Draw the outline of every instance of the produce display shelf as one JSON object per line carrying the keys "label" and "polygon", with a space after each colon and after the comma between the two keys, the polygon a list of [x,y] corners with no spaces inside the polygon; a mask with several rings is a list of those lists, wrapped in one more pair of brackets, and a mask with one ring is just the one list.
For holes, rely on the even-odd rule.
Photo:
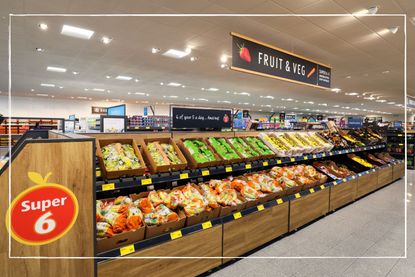
{"label": "produce display shelf", "polygon": [[134,253],[149,247],[168,241],[177,239],[190,234],[208,229],[214,226],[224,224],[256,212],[260,212],[264,210],[287,202],[291,202],[313,193],[353,180],[357,178],[397,164],[403,163],[403,161],[391,163],[369,170],[341,179],[329,182],[300,192],[295,194],[272,200],[263,204],[248,208],[220,218],[216,218],[209,221],[191,226],[185,227],[179,230],[168,233],[152,238],[140,241],[130,245],[100,253],[95,256],[99,257],[96,262],[101,262],[110,259]]}
{"label": "produce display shelf", "polygon": [[[333,156],[370,150],[381,149],[385,147],[385,144],[371,146],[354,148],[353,148],[320,153],[316,154],[311,154],[294,157],[285,157],[260,160],[229,165],[198,169],[178,171],[169,173],[162,173],[149,175],[145,176],[125,178],[96,182],[96,192],[133,188],[139,186],[143,186],[159,184],[171,182],[176,182],[180,180],[195,179],[211,176],[225,174],[233,172],[244,172],[252,170],[264,169],[272,166],[281,165],[329,157]],[[100,170],[96,170],[96,176],[99,178],[101,174]]]}
{"label": "produce display shelf", "polygon": [[[24,134],[11,134],[11,137],[14,138],[20,137]],[[9,137],[9,134],[0,134],[0,137]]]}

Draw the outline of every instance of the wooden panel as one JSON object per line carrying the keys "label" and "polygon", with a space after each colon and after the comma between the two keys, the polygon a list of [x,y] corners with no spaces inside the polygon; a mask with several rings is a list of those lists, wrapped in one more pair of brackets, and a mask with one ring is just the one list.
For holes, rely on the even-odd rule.
{"label": "wooden panel", "polygon": [[404,176],[405,174],[405,163],[401,163],[399,164],[393,165],[393,180],[396,180]]}
{"label": "wooden panel", "polygon": [[98,139],[127,139],[125,138],[134,139],[137,143],[137,144],[141,145],[143,141],[143,139],[160,138],[170,138],[171,134],[168,132],[144,132],[140,133],[92,133],[88,133],[84,135]]}
{"label": "wooden panel", "polygon": [[357,198],[359,198],[377,189],[377,179],[378,171],[371,173],[358,177],[357,192]]}
{"label": "wooden panel", "polygon": [[289,230],[291,231],[296,229],[302,226],[315,219],[324,215],[328,212],[329,206],[329,195],[330,190],[326,188],[326,189],[313,193],[290,202],[290,223]]}
{"label": "wooden panel", "polygon": [[234,137],[234,132],[174,132],[172,133],[173,139],[178,140],[182,138],[199,138],[218,137]]}
{"label": "wooden panel", "polygon": [[263,244],[288,232],[288,215],[289,203],[287,202],[277,206],[255,213],[243,217],[239,219],[224,224],[223,243],[223,256],[232,257],[239,256]]}
{"label": "wooden panel", "polygon": [[379,188],[384,186],[392,182],[393,180],[393,168],[392,166],[390,167],[383,168],[378,171],[378,183],[377,187]]}
{"label": "wooden panel", "polygon": [[[94,257],[93,245],[94,239],[94,219],[93,212],[94,206],[93,173],[93,158],[92,141],[84,141],[82,142],[64,142],[30,143],[25,146],[12,163],[11,167],[12,177],[11,181],[12,187],[11,196],[13,200],[22,191],[34,185],[28,178],[27,171],[39,172],[43,177],[49,172],[53,172],[47,182],[67,186],[76,196],[79,204],[79,212],[77,220],[71,230],[63,237],[52,243],[40,246],[30,246],[24,245],[12,239],[11,244],[11,256],[78,257]],[[0,276],[94,276],[94,263],[92,259],[8,259],[8,234],[6,228],[0,228],[0,254],[2,258],[0,262],[0,268],[5,272],[0,272]],[[8,202],[8,170],[2,174],[0,181],[0,218],[5,218]]]}
{"label": "wooden panel", "polygon": [[127,259],[131,257],[173,256],[178,257],[220,257],[222,253],[222,225],[209,229],[152,247],[138,252],[120,259],[103,262],[98,265],[98,277],[108,277],[121,276],[125,277],[142,276],[150,277],[153,276],[161,277],[180,276],[196,276],[211,269],[221,264],[221,259]]}
{"label": "wooden panel", "polygon": [[329,210],[331,211],[343,206],[355,200],[356,196],[357,183],[357,179],[353,180],[339,184],[330,188],[330,206]]}

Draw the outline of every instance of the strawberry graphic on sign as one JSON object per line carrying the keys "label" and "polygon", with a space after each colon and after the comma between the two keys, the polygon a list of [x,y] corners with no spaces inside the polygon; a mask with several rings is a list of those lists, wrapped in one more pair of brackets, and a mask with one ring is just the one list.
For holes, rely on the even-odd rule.
{"label": "strawberry graphic on sign", "polygon": [[251,58],[248,48],[244,47],[244,45],[241,46],[237,44],[237,46],[239,49],[239,55],[241,59],[245,60],[245,61],[250,63],[251,62]]}

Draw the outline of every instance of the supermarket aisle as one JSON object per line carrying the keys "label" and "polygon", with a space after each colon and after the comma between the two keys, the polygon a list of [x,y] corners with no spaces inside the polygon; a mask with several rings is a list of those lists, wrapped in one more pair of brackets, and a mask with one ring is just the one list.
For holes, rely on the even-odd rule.
{"label": "supermarket aisle", "polygon": [[[359,256],[363,257],[404,256],[404,205],[405,181],[402,179],[334,213],[329,215],[289,236],[278,241],[256,252],[251,256],[262,257],[271,256],[290,257],[309,257],[315,256],[330,257]],[[414,171],[410,171],[408,177],[408,259],[389,258],[385,259],[347,259],[341,258],[327,259],[247,259],[241,260],[210,275],[215,277],[224,276],[366,276],[414,276],[415,268],[415,220],[413,216],[415,212],[414,204],[411,199],[414,193],[415,175]]]}

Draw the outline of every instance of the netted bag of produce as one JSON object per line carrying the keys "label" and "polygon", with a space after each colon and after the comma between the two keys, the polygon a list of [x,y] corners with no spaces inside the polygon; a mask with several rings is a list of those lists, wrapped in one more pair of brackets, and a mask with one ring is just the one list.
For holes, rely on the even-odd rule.
{"label": "netted bag of produce", "polygon": [[213,209],[218,208],[219,206],[217,202],[217,192],[212,188],[208,185],[204,184],[201,184],[200,187],[203,193],[203,195],[202,195],[208,204],[209,207]]}
{"label": "netted bag of produce", "polygon": [[171,164],[181,164],[182,162],[178,156],[177,152],[174,149],[173,145],[165,143],[161,143],[160,145],[164,152],[167,156]]}
{"label": "netted bag of produce", "polygon": [[242,203],[242,201],[238,198],[237,193],[234,189],[224,189],[218,194],[217,201],[220,204],[224,206],[234,206],[238,205]]}
{"label": "netted bag of produce", "polygon": [[162,200],[157,192],[158,191],[152,190],[154,191],[150,191],[147,197],[150,201],[154,207],[156,207],[164,202],[162,201],[164,200]]}
{"label": "netted bag of produce", "polygon": [[106,222],[97,222],[96,226],[97,230],[97,237],[102,238],[107,237],[111,237],[115,234],[114,233],[110,224]]}
{"label": "netted bag of produce", "polygon": [[152,212],[154,209],[154,207],[151,202],[148,198],[141,198],[134,201],[134,205],[140,208],[141,211],[146,214]]}
{"label": "netted bag of produce", "polygon": [[127,229],[127,221],[126,214],[124,213],[121,214],[113,211],[109,211],[104,217],[105,222],[106,222],[112,226],[112,229],[114,233],[120,233]]}
{"label": "netted bag of produce", "polygon": [[129,230],[135,230],[143,226],[143,215],[139,208],[134,206],[130,206],[127,212],[127,226]]}
{"label": "netted bag of produce", "polygon": [[180,218],[179,217],[176,213],[172,211],[167,207],[163,204],[159,204],[152,212],[145,214],[144,215],[144,222],[148,225],[157,225],[169,222],[176,221]]}

